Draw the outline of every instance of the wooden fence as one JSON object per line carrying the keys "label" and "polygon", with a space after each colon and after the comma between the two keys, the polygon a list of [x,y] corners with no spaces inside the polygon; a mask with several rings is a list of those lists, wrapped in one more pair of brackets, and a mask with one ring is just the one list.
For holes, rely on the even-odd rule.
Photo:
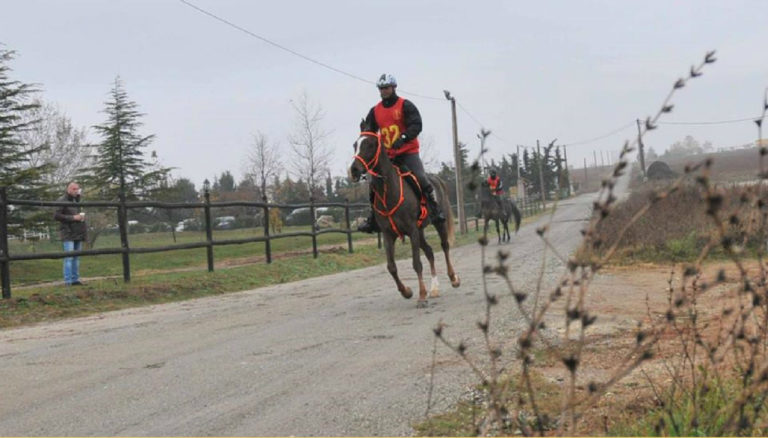
{"label": "wooden fence", "polygon": [[[318,258],[317,235],[329,233],[338,233],[347,234],[348,252],[353,253],[352,233],[357,231],[351,228],[350,208],[368,208],[368,203],[333,202],[315,203],[312,199],[307,204],[285,204],[242,201],[220,202],[211,202],[209,192],[204,192],[204,202],[192,203],[176,203],[145,201],[85,201],[77,203],[68,202],[9,199],[5,187],[0,187],[0,282],[2,286],[2,299],[11,299],[10,274],[10,263],[14,261],[46,259],[58,259],[76,256],[89,256],[113,254],[122,254],[123,281],[131,282],[130,255],[198,248],[206,248],[208,272],[214,271],[214,246],[264,242],[266,263],[272,263],[271,240],[301,236],[311,237],[313,258]],[[9,251],[8,212],[11,205],[16,206],[49,207],[71,206],[88,207],[116,208],[121,246],[117,248],[105,248],[63,252],[24,254],[11,255]],[[182,209],[202,208],[204,213],[205,241],[178,244],[147,248],[131,248],[128,236],[128,210],[142,208]],[[224,207],[251,207],[263,209],[263,235],[245,238],[214,240],[211,209]],[[270,208],[283,208],[287,209],[308,208],[312,224],[310,231],[270,234]],[[339,207],[344,209],[344,228],[332,228],[320,230],[313,225],[318,207]],[[541,208],[540,203],[518,204],[524,217],[537,213]],[[467,203],[468,211],[476,209],[476,203]],[[479,221],[474,213],[475,231],[479,230]],[[378,245],[381,249],[381,237],[379,233]],[[466,219],[467,223],[473,219]]]}

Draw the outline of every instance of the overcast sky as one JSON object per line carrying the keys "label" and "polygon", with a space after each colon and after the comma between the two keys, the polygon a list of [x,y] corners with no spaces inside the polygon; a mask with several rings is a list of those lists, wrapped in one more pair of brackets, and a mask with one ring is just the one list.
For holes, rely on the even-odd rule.
{"label": "overcast sky", "polygon": [[[334,152],[332,173],[345,175],[360,120],[379,99],[376,87],[353,76],[372,82],[384,71],[397,76],[400,95],[415,102],[423,117],[422,141],[433,145],[427,154],[441,161],[452,160],[451,113],[441,90],[449,89],[458,101],[459,138],[477,152],[480,126],[493,131],[487,142],[492,158],[514,152],[517,145],[535,146],[537,140],[567,145],[569,164],[583,167],[583,159],[619,151],[624,139],[637,135],[634,120],[656,112],[675,80],[700,61],[708,50],[717,50],[717,61],[674,97],[675,109],[666,122],[715,122],[759,116],[768,79],[768,2],[762,1],[426,1],[410,0],[346,1],[338,0],[302,1],[188,0],[195,5],[271,41],[349,74],[342,74],[307,61],[201,13],[178,0],[4,0],[0,17],[0,43],[17,53],[11,78],[40,85],[43,100],[58,104],[77,126],[87,127],[104,122],[103,105],[117,75],[122,78],[128,95],[146,115],[141,133],[157,135],[152,147],[165,165],[179,168],[175,173],[199,183],[229,169],[239,181],[253,134],[259,130],[281,145],[285,166],[290,159],[287,137],[292,130],[295,116],[290,101],[304,92],[326,112],[323,127],[332,132],[327,143]],[[722,148],[753,142],[758,134],[752,121],[719,124],[663,125],[646,138],[646,144],[659,152],[688,135]],[[623,128],[599,141],[583,142]]]}

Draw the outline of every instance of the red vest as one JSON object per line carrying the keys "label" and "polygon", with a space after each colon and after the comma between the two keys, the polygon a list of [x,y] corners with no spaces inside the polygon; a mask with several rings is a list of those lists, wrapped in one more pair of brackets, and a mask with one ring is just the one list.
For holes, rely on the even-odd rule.
{"label": "red vest", "polygon": [[387,154],[390,159],[402,154],[410,154],[419,152],[419,144],[418,139],[414,138],[404,143],[399,149],[395,150],[391,148],[392,143],[402,135],[406,129],[403,112],[403,107],[404,99],[399,97],[394,105],[388,108],[384,107],[381,101],[374,108],[374,114],[377,125],[378,124],[382,144],[386,149]]}
{"label": "red vest", "polygon": [[496,178],[493,178],[489,176],[487,181],[492,192],[495,192],[500,182],[500,178],[497,174]]}

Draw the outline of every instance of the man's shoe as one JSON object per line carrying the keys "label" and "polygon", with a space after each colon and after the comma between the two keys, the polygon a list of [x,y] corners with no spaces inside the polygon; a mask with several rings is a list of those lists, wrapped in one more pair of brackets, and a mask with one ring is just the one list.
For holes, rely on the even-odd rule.
{"label": "man's shoe", "polygon": [[376,221],[372,213],[365,221],[365,222],[359,225],[357,229],[359,231],[371,234],[380,231],[380,230]]}
{"label": "man's shoe", "polygon": [[85,285],[83,283],[79,281],[74,281],[76,282],[73,282],[69,285],[76,286],[81,286]]}

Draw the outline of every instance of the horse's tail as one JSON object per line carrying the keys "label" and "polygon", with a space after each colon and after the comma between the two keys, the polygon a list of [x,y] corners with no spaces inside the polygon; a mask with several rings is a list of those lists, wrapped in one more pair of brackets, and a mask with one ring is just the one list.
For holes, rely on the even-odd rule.
{"label": "horse's tail", "polygon": [[511,207],[512,213],[513,214],[515,218],[515,222],[516,226],[515,231],[517,233],[520,227],[521,221],[521,213],[514,202],[510,200],[509,203]]}
{"label": "horse's tail", "polygon": [[450,204],[450,200],[446,186],[443,180],[436,176],[430,176],[433,182],[433,184],[438,190],[440,207],[445,215],[446,220],[444,223],[445,229],[449,244],[453,246],[455,239],[455,229],[454,220],[452,212],[452,208]]}

